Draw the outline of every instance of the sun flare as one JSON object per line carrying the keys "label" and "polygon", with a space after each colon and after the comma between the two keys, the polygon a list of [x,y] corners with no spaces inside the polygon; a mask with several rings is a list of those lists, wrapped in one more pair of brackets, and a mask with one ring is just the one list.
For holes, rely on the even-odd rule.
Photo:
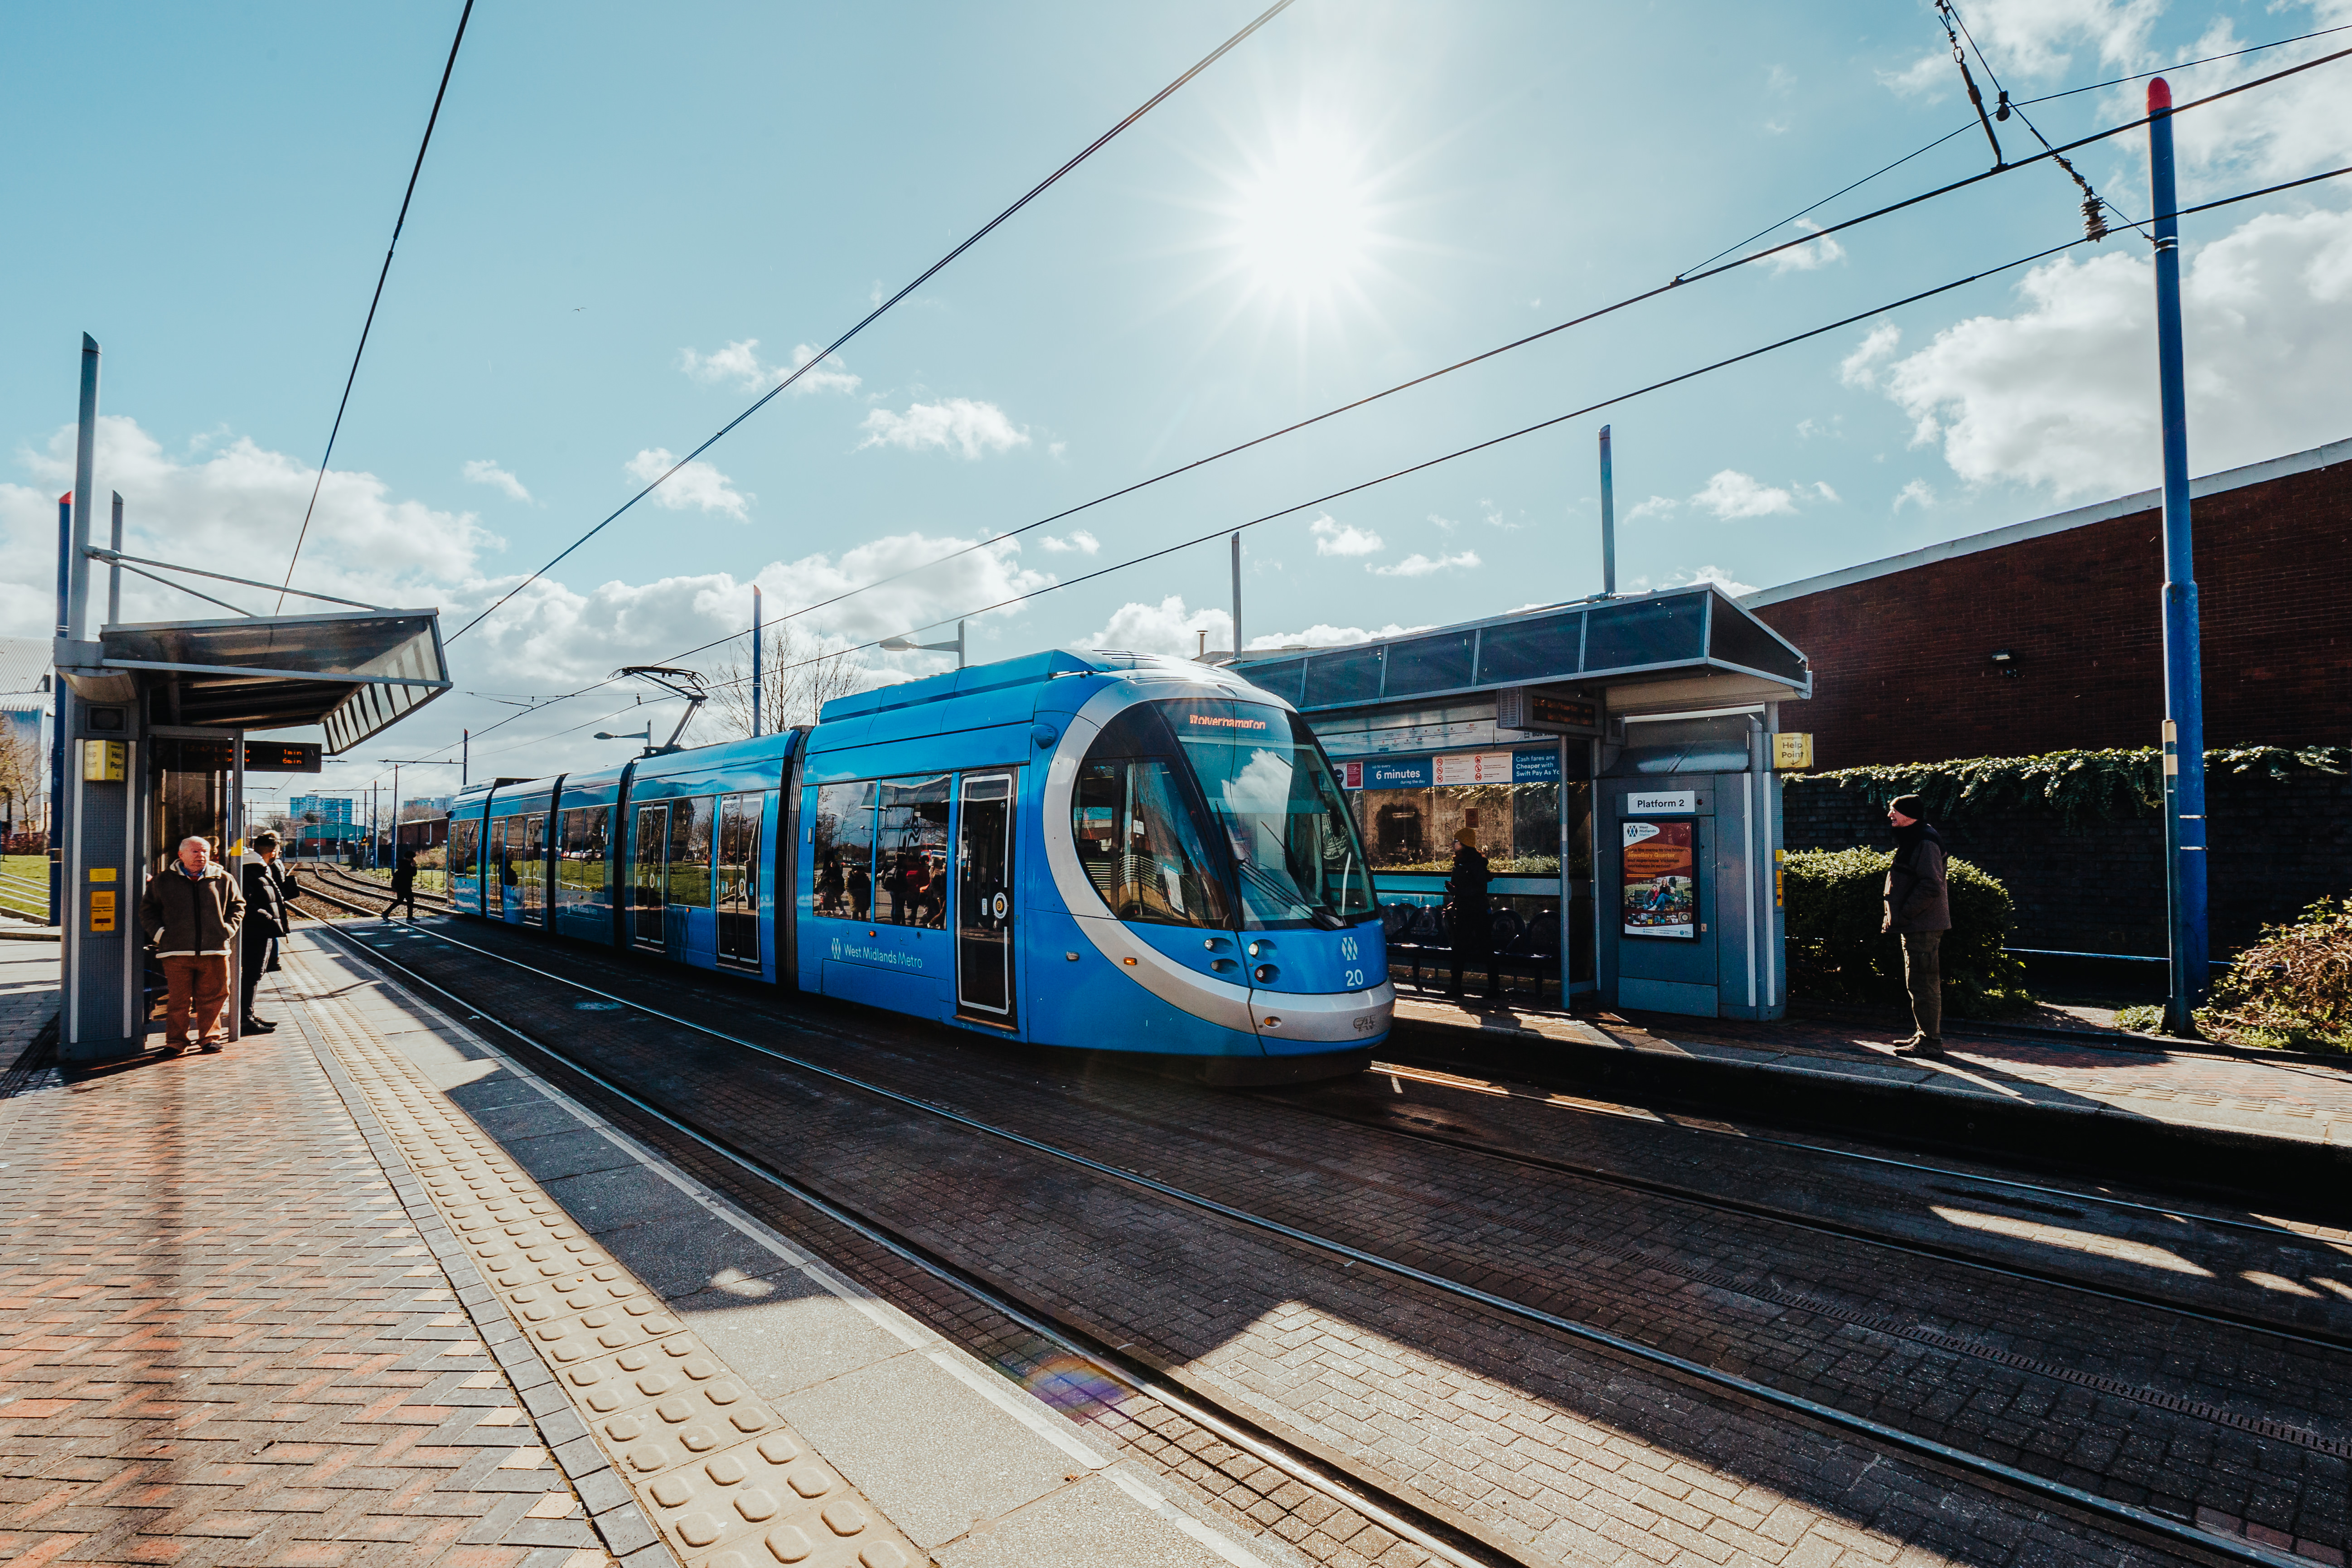
{"label": "sun flare", "polygon": [[1242,184],[1233,208],[1232,237],[1242,268],[1262,292],[1306,300],[1330,294],[1352,283],[1366,267],[1372,240],[1372,200],[1358,158],[1333,135],[1301,135],[1277,150]]}

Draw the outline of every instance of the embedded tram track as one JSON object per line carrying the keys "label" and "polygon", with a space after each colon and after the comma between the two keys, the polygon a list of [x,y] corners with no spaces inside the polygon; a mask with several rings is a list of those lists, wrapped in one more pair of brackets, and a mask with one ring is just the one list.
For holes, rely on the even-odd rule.
{"label": "embedded tram track", "polygon": [[[690,1019],[642,1001],[614,994],[437,931],[410,927],[410,933],[436,941],[781,1063],[798,1071],[817,1076],[853,1090],[1077,1167],[1102,1177],[1346,1260],[1349,1267],[1359,1263],[1553,1331],[1698,1384],[1744,1405],[1762,1407],[1961,1473],[1997,1492],[2023,1493],[2058,1505],[2072,1514],[2141,1535],[2152,1535],[2199,1553],[2244,1562],[2278,1563],[2297,1561],[2245,1540],[2215,1534],[2163,1512],[2116,1500],[1981,1455],[1680,1356],[1667,1351],[1446,1277],[1129,1170],[1126,1170],[925,1100]],[[365,954],[363,961],[393,968],[521,1040],[530,1050],[595,1084],[701,1146],[799,1198],[829,1205],[863,1235],[872,1236],[898,1256],[920,1255],[920,1266],[936,1275],[943,1268],[955,1277],[959,1288],[975,1288],[1000,1300],[1016,1293],[934,1255],[889,1223],[838,1197],[820,1193],[753,1155],[656,1106],[563,1050],[512,1025],[371,945],[354,942]],[[2152,1402],[2189,1416],[2221,1420],[2263,1436],[2310,1443],[2311,1435],[2282,1424],[2242,1416],[2168,1395],[2156,1395]],[[2081,1289],[2080,1282],[1990,1264],[1960,1253],[1945,1258],[1937,1249],[1918,1248],[1907,1242],[1865,1234],[1847,1238],[1898,1246],[1952,1262],[1992,1268],[1994,1272]],[[1024,1297],[1021,1320],[1045,1319],[1059,1337],[1083,1346],[1090,1342],[1087,1331]],[[1105,1363],[1089,1351],[1086,1359],[1097,1362],[1118,1382],[1132,1385],[1138,1364],[1109,1351]],[[2236,1321],[2225,1315],[2191,1310],[2192,1314],[2231,1327],[2272,1335],[2281,1332],[2277,1326],[2257,1321]],[[2096,1292],[2137,1305],[2179,1310],[2179,1305],[2158,1298],[2142,1300],[2122,1292]],[[2066,1369],[2033,1363],[2029,1358],[2009,1357],[2009,1364],[2049,1375],[2066,1377]],[[1813,1218],[1767,1211],[1757,1216],[1802,1225],[1804,1228],[1840,1232],[1813,1223]],[[796,1026],[847,1041],[845,1033],[800,1019]],[[2319,1349],[2337,1350],[2339,1342],[2300,1335]],[[2343,1445],[2326,1439],[2318,1445],[2326,1452],[2337,1452]],[[1687,1200],[1687,1194],[1668,1191],[1656,1194]],[[1947,1347],[1967,1352],[1978,1348],[1952,1342]],[[1491,1155],[1495,1150],[1472,1146],[1467,1152]],[[1622,1184],[1654,1192],[1656,1184]],[[1979,1180],[1972,1173],[1954,1172],[1950,1174]],[[1570,1169],[1560,1173],[1577,1176],[1587,1173]],[[2069,1198],[2088,1198],[2091,1194],[2068,1193]],[[1737,1212],[1748,1212],[1728,1205],[1715,1205]],[[1360,1477],[1365,1485],[1377,1488],[1379,1483]],[[1747,1287],[1704,1279],[1733,1289]],[[1370,1124],[1381,1131],[1397,1131],[1395,1128]],[[1189,1392],[1186,1397],[1199,1401],[1198,1392]],[[1850,1313],[1849,1321],[1865,1321]]]}

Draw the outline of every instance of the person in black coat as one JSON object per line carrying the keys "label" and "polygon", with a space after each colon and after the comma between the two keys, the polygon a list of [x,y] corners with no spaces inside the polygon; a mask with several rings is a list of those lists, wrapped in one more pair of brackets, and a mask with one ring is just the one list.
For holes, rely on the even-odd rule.
{"label": "person in black coat", "polygon": [[1492,911],[1488,890],[1489,861],[1477,848],[1475,832],[1465,826],[1455,834],[1457,845],[1446,889],[1451,931],[1451,983],[1446,995],[1458,1000],[1465,996],[1465,967],[1486,971],[1488,999],[1499,997],[1499,983],[1494,962],[1492,934]]}
{"label": "person in black coat", "polygon": [[404,848],[400,852],[391,881],[392,898],[383,912],[387,919],[404,900],[408,917],[412,921],[416,918],[415,884],[417,875],[416,852],[414,848]]}
{"label": "person in black coat", "polygon": [[286,901],[284,872],[278,863],[281,842],[275,833],[265,831],[253,837],[252,847],[259,863],[247,862],[242,872],[247,911],[241,946],[240,1031],[247,1034],[273,1032],[277,1025],[256,1016],[254,1004],[258,978],[268,966],[272,942],[289,933],[290,921]]}

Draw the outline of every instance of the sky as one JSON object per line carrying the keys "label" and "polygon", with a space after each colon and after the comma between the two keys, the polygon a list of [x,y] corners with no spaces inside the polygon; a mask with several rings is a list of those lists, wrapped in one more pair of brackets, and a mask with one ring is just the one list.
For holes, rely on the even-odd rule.
{"label": "sky", "polygon": [[[772,619],[911,570],[788,621],[799,657],[845,649],[853,685],[934,672],[954,656],[857,648],[878,638],[969,639],[974,662],[1058,646],[1187,653],[1232,644],[1227,530],[1244,526],[1244,644],[1328,643],[1576,597],[1601,588],[1596,434],[1613,426],[1621,591],[1706,580],[1764,587],[2157,484],[2154,353],[2144,131],[2082,148],[2075,167],[2115,208],[2112,237],[1895,310],[1891,303],[2083,237],[2079,190],[2045,162],[1667,292],[1258,447],[1006,539],[1109,492],[1701,269],[1987,169],[1992,161],[1932,6],[1295,3],[476,627],[457,632],[851,325],[1258,14],[1259,5],[912,8],[477,5],[326,478],[318,467],[460,7],[442,0],[393,7],[15,7],[0,53],[1,189],[16,240],[0,253],[0,634],[48,635],[58,494],[69,488],[80,333],[104,347],[98,489],[124,495],[130,552],[271,582],[284,577],[314,482],[320,495],[294,583],[375,605],[439,607],[456,689],[314,781],[363,789],[390,758],[455,759],[465,729],[473,777],[594,768],[631,752],[593,732],[672,725],[677,707],[610,674],[745,631],[756,583]],[[2201,475],[2352,436],[2351,177],[2184,218],[2190,467]],[[2021,101],[2352,22],[2352,1],[1969,0],[1980,86]],[[2203,203],[2352,163],[2352,58],[2179,116],[2182,201]],[[2025,108],[2057,143],[2137,117],[2146,86],[2132,81]],[[2347,46],[2351,32],[2168,72],[2181,102]],[[198,619],[210,605],[130,579],[125,620]],[[1369,489],[1382,475],[1634,392],[1614,405]],[[1662,390],[1640,388],[1851,317],[1850,324]],[[749,659],[740,637],[686,661],[721,679]],[[404,796],[455,788],[457,767],[415,765]],[[2011,162],[2040,148],[2016,115],[1994,128]],[[1902,166],[1817,207],[1844,185],[1948,135]],[[275,595],[224,591],[265,615]],[[709,710],[687,739],[722,738]]]}

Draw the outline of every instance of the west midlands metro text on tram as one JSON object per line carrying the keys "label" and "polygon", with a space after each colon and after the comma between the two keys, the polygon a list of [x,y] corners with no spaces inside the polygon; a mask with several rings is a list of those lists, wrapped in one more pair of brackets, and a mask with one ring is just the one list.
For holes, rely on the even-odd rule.
{"label": "west midlands metro text on tram", "polygon": [[1394,1002],[1373,888],[1360,840],[1330,765],[1306,723],[1282,700],[1200,664],[1150,656],[1055,650],[832,700],[814,727],[645,758],[615,770],[474,786],[453,807],[448,852],[453,899],[459,912],[815,992],[1032,1044],[1194,1058],[1210,1082],[1261,1082],[1354,1072],[1390,1031]]}

